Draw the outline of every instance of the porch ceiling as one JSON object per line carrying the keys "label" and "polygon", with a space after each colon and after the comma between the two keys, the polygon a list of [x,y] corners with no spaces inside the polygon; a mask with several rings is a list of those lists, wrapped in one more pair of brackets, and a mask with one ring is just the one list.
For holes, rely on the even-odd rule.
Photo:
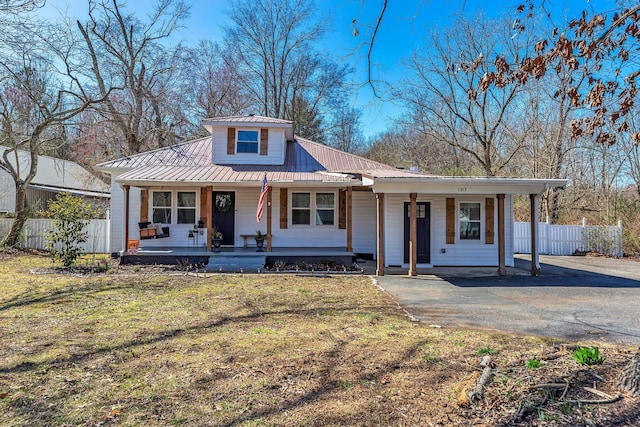
{"label": "porch ceiling", "polygon": [[537,179],[490,177],[454,177],[432,176],[417,176],[413,177],[391,178],[387,177],[381,178],[374,177],[368,178],[363,178],[363,185],[370,185],[375,193],[410,193],[414,192],[425,194],[456,194],[460,195],[469,194],[538,194],[549,188],[561,188],[567,185],[567,180],[561,179]]}

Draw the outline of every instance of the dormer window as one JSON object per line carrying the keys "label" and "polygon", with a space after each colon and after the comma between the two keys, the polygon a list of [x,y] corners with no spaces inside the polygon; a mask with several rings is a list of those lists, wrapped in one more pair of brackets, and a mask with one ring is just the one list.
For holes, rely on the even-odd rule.
{"label": "dormer window", "polygon": [[237,130],[237,140],[236,153],[259,153],[259,132],[256,130]]}

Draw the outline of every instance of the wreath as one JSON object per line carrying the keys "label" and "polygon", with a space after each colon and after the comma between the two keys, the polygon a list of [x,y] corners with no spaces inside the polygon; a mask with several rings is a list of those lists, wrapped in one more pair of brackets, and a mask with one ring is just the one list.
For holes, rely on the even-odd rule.
{"label": "wreath", "polygon": [[230,195],[226,194],[217,194],[216,197],[215,203],[216,207],[219,212],[226,212],[230,209],[232,204],[231,197]]}

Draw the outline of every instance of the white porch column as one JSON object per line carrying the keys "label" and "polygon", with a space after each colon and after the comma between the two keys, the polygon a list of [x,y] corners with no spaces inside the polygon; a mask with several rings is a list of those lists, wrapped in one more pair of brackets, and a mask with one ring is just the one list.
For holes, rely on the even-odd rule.
{"label": "white porch column", "polygon": [[384,276],[384,193],[376,193],[377,209],[377,259],[376,276]]}

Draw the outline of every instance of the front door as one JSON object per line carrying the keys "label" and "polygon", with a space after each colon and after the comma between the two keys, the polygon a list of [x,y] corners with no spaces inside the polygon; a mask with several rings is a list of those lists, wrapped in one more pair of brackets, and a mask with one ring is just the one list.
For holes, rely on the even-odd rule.
{"label": "front door", "polygon": [[[417,263],[422,264],[426,264],[430,263],[430,202],[416,202],[417,236]],[[410,202],[404,202],[404,243],[404,262],[409,264],[410,219]]]}
{"label": "front door", "polygon": [[223,236],[222,245],[234,245],[235,227],[235,192],[217,192],[213,191],[213,204],[212,211],[213,225],[217,230],[221,232]]}

